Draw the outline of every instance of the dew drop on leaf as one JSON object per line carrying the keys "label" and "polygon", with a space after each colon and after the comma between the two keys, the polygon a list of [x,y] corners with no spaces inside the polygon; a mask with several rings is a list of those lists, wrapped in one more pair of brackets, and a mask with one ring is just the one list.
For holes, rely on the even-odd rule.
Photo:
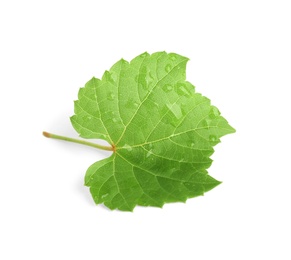
{"label": "dew drop on leaf", "polygon": [[211,119],[205,118],[207,119],[205,119],[201,122],[202,126],[202,127],[207,128],[209,128],[211,125],[211,121],[212,123]]}
{"label": "dew drop on leaf", "polygon": [[149,72],[146,77],[146,79],[145,77],[148,86],[149,86],[153,85],[154,81],[154,77],[152,73],[150,72]]}
{"label": "dew drop on leaf", "polygon": [[139,81],[140,83],[139,82],[139,87],[142,88],[147,91],[149,89],[149,85],[147,83],[145,79],[143,79]]}
{"label": "dew drop on leaf", "polygon": [[105,71],[104,76],[103,76],[105,79],[107,81],[113,84],[114,84],[114,80],[111,73],[109,71]]}
{"label": "dew drop on leaf", "polygon": [[102,134],[100,134],[100,138],[102,139],[106,139],[106,135]]}
{"label": "dew drop on leaf", "polygon": [[151,154],[152,156],[152,150],[151,150],[147,152],[146,157],[148,158]]}
{"label": "dew drop on leaf", "polygon": [[173,86],[169,84],[165,84],[162,88],[165,92],[169,92],[173,90]]}
{"label": "dew drop on leaf", "polygon": [[214,106],[213,107],[212,105],[211,110],[209,114],[209,117],[212,119],[214,119],[220,115],[220,111]]}
{"label": "dew drop on leaf", "polygon": [[93,118],[90,116],[85,116],[84,119],[87,120],[91,120]]}
{"label": "dew drop on leaf", "polygon": [[142,58],[143,58],[147,56],[149,54],[146,52],[140,55],[138,56]]}
{"label": "dew drop on leaf", "polygon": [[133,149],[130,145],[126,144],[122,147],[128,151],[132,151]]}
{"label": "dew drop on leaf", "polygon": [[135,99],[130,98],[132,99],[130,99],[126,102],[125,107],[130,109],[137,108],[139,104],[138,103],[133,100]]}
{"label": "dew drop on leaf", "polygon": [[153,149],[153,145],[154,144],[151,143],[147,144],[144,146],[145,150],[150,151]]}
{"label": "dew drop on leaf", "polygon": [[109,194],[110,193],[107,193],[101,196],[102,199],[106,198]]}
{"label": "dew drop on leaf", "polygon": [[191,94],[190,90],[186,87],[186,85],[182,83],[178,83],[175,87],[178,94],[182,96],[190,96]]}
{"label": "dew drop on leaf", "polygon": [[175,117],[175,119],[179,119],[178,120],[182,118],[182,114],[181,109],[179,105],[175,103],[176,104],[168,104],[166,105],[171,112]]}
{"label": "dew drop on leaf", "polygon": [[107,100],[112,101],[114,100],[115,96],[113,93],[114,92],[109,92],[107,96]]}
{"label": "dew drop on leaf", "polygon": [[216,135],[210,135],[209,137],[209,141],[214,142],[218,141],[218,139]]}
{"label": "dew drop on leaf", "polygon": [[176,54],[172,54],[174,53],[170,54],[169,53],[170,60],[175,61],[177,59]]}
{"label": "dew drop on leaf", "polygon": [[165,68],[165,70],[168,74],[171,70],[171,65],[169,64],[167,64]]}

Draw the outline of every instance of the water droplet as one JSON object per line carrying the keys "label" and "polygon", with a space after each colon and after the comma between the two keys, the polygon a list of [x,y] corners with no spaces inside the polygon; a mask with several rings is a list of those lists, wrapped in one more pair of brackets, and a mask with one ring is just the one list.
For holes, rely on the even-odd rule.
{"label": "water droplet", "polygon": [[113,101],[115,97],[116,96],[112,93],[114,92],[109,92],[107,96],[107,98],[109,101]]}
{"label": "water droplet", "polygon": [[109,195],[109,193],[107,193],[103,195],[102,194],[101,199],[103,199]]}
{"label": "water droplet", "polygon": [[103,75],[102,79],[105,79],[107,82],[114,83],[114,80],[111,73],[109,71],[105,71],[105,73]]}
{"label": "water droplet", "polygon": [[83,119],[86,123],[87,122],[91,120],[93,118],[90,116],[84,116]]}
{"label": "water droplet", "polygon": [[154,77],[152,73],[150,72],[149,71],[148,77],[152,80],[154,80]]}
{"label": "water droplet", "polygon": [[207,128],[209,128],[211,126],[211,122],[213,122],[209,119],[208,118],[204,119],[201,123],[202,127]]}
{"label": "water droplet", "polygon": [[148,90],[149,87],[145,79],[141,79],[140,77],[139,81],[139,85],[138,85],[140,89],[143,88],[144,90]]}
{"label": "water droplet", "polygon": [[217,142],[218,140],[217,136],[215,135],[210,135],[209,137],[209,141],[213,142]]}
{"label": "water droplet", "polygon": [[151,154],[152,156],[152,151],[151,150],[147,152],[146,157],[148,158]]}
{"label": "water droplet", "polygon": [[147,79],[148,75],[148,71],[147,67],[143,66],[145,67],[141,67],[140,72],[138,79],[139,88],[144,88],[142,89],[148,90],[149,86],[148,85]]}
{"label": "water droplet", "polygon": [[193,142],[190,144],[191,148],[194,148],[195,147],[195,143]]}
{"label": "water droplet", "polygon": [[170,72],[172,67],[171,66],[170,64],[167,64],[165,68],[165,70],[168,74]]}
{"label": "water droplet", "polygon": [[191,94],[190,90],[188,89],[184,83],[177,83],[175,87],[176,90],[179,95],[186,96],[190,96]]}
{"label": "water droplet", "polygon": [[179,105],[175,103],[176,104],[168,104],[166,105],[171,112],[178,120],[182,118],[182,113],[181,109]]}
{"label": "water droplet", "polygon": [[132,151],[132,147],[130,145],[126,144],[122,147],[128,151]]}
{"label": "water droplet", "polygon": [[178,55],[173,53],[171,54],[169,54],[170,60],[174,61],[178,58],[176,56]]}
{"label": "water droplet", "polygon": [[143,58],[147,56],[149,54],[146,52],[142,54],[141,53],[140,57]]}
{"label": "water droplet", "polygon": [[151,143],[144,145],[145,150],[149,150],[148,151],[152,150],[153,146],[153,144]]}
{"label": "water droplet", "polygon": [[220,111],[214,106],[212,106],[210,111],[209,116],[210,118],[214,119],[220,115]]}
{"label": "water droplet", "polygon": [[130,98],[126,103],[125,107],[130,109],[135,108],[137,108],[139,104],[136,102],[135,102],[133,98]]}
{"label": "water droplet", "polygon": [[116,123],[120,121],[116,118],[112,118],[112,120],[115,124]]}
{"label": "water droplet", "polygon": [[145,80],[146,82],[148,86],[149,86],[153,85],[154,81],[154,77],[152,73],[150,72],[146,75]]}
{"label": "water droplet", "polygon": [[165,84],[162,88],[165,92],[171,92],[169,91],[173,90],[173,86],[169,84]]}

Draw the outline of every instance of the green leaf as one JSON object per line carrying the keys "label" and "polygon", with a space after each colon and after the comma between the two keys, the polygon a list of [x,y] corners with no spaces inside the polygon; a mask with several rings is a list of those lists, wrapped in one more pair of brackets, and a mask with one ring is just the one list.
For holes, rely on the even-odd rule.
{"label": "green leaf", "polygon": [[235,131],[221,115],[218,109],[210,104],[210,100],[195,91],[194,85],[186,81],[186,64],[189,59],[174,53],[158,52],[151,55],[144,53],[138,56],[129,62],[122,59],[112,66],[110,70],[105,72],[101,79],[93,78],[79,91],[78,99],[75,103],[75,115],[71,117],[72,125],[82,138],[104,139],[112,146],[113,154],[108,158],[97,162],[90,166],[86,173],[85,180],[85,185],[89,187],[96,204],[104,203],[108,208],[128,211],[132,211],[136,205],[161,207],[167,202],[184,202],[189,198],[201,195],[217,186],[220,182],[209,176],[206,170],[212,163],[210,156],[214,153],[213,146],[220,142],[220,137]]}

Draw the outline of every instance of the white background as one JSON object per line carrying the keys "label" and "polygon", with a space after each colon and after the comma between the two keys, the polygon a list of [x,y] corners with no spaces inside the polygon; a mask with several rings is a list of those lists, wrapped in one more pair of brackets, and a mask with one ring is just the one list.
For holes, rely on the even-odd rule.
{"label": "white background", "polygon": [[[0,109],[1,113],[0,172],[0,259],[197,259],[201,260],[208,259],[238,260],[243,259],[291,259],[291,229],[290,220],[291,180],[290,159],[291,131],[290,127],[291,47],[291,9],[287,1],[115,1],[0,1]],[[211,99],[238,133],[223,137],[213,156],[214,162],[209,171],[210,175],[223,181],[221,185],[201,197],[188,200],[186,204],[181,203],[167,204],[163,209],[137,207],[133,213],[112,211],[94,204],[87,187],[83,186],[83,177],[88,166],[110,154],[91,148],[44,138],[41,134],[43,130],[77,138],[68,118],[73,114],[73,102],[77,97],[78,90],[93,76],[100,77],[105,70],[122,57],[129,60],[146,50],[150,53],[162,50],[179,53],[190,58],[187,69],[187,79],[196,85],[196,90]]]}

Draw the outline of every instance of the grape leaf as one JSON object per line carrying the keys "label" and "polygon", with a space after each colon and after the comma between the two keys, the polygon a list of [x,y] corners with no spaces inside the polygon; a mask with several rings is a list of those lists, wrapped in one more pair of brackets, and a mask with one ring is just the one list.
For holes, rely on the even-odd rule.
{"label": "grape leaf", "polygon": [[86,173],[85,180],[85,185],[89,187],[94,200],[96,204],[104,203],[108,208],[126,211],[132,211],[136,205],[161,207],[167,202],[184,202],[189,198],[201,195],[217,186],[220,182],[209,176],[206,170],[212,163],[210,156],[214,153],[213,146],[220,142],[220,137],[235,131],[221,115],[218,109],[210,104],[210,100],[200,94],[196,93],[193,85],[186,81],[186,64],[189,59],[174,53],[158,52],[151,55],[144,53],[138,56],[129,62],[122,59],[113,65],[110,70],[105,72],[101,79],[93,78],[86,83],[85,87],[79,90],[78,99],[74,104],[75,115],[71,117],[72,125],[82,138],[105,139],[112,147],[113,152],[110,157],[97,162],[90,166]]}

